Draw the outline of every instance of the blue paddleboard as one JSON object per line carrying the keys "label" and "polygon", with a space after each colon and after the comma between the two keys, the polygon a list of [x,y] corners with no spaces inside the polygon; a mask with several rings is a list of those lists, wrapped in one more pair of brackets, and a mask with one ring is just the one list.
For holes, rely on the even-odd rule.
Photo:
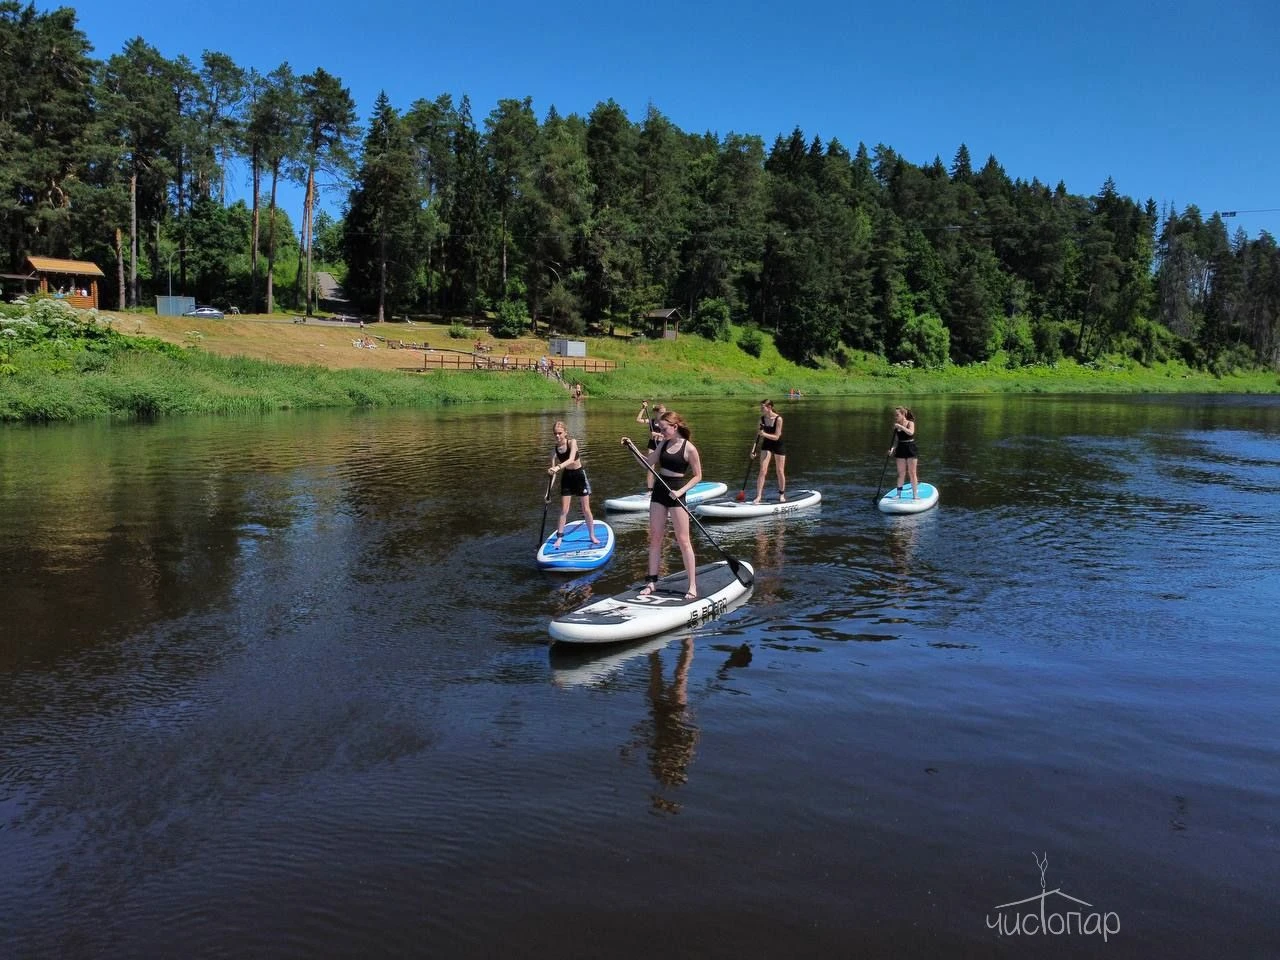
{"label": "blue paddleboard", "polygon": [[603,566],[612,556],[615,545],[615,537],[612,529],[605,521],[595,520],[594,529],[599,545],[591,544],[585,520],[577,520],[566,524],[563,538],[556,547],[557,536],[554,531],[540,546],[537,552],[536,561],[539,568],[550,571],[577,572],[593,570]]}

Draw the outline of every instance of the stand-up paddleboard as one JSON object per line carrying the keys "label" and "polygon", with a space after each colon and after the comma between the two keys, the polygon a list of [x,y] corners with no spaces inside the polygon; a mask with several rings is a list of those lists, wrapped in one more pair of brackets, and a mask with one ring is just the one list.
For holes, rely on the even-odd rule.
{"label": "stand-up paddleboard", "polygon": [[[695,627],[720,615],[736,600],[744,596],[751,589],[738,579],[725,561],[698,566],[696,571],[699,597],[686,601],[687,577],[683,571],[660,579],[654,593],[642,597],[643,583],[611,597],[596,601],[551,621],[548,631],[554,640],[566,643],[587,644],[604,644],[645,638],[684,627]],[[753,570],[745,561],[737,561],[746,573],[744,579],[752,580]]]}
{"label": "stand-up paddleboard", "polygon": [[786,515],[818,505],[821,501],[821,493],[816,490],[798,490],[789,493],[786,502],[775,499],[766,499],[757,505],[749,500],[740,502],[735,499],[720,499],[699,504],[694,511],[700,516],[709,518],[730,519]]}
{"label": "stand-up paddleboard", "polygon": [[566,524],[560,546],[556,547],[557,534],[553,532],[540,546],[536,555],[536,563],[542,570],[565,572],[579,572],[597,569],[607,563],[614,551],[615,543],[614,530],[602,520],[594,521],[594,530],[600,545],[591,544],[585,520],[576,520]]}
{"label": "stand-up paddleboard", "polygon": [[[721,482],[701,481],[686,494],[685,504],[690,507],[708,500],[721,496],[727,492],[727,485]],[[605,506],[607,510],[623,512],[628,511],[648,511],[652,493],[646,492],[618,498],[605,499]]]}
{"label": "stand-up paddleboard", "polygon": [[901,493],[894,487],[878,501],[878,508],[883,512],[893,514],[906,514],[924,512],[937,504],[939,497],[939,489],[928,483],[920,483],[918,491],[913,489],[911,483],[903,485]]}

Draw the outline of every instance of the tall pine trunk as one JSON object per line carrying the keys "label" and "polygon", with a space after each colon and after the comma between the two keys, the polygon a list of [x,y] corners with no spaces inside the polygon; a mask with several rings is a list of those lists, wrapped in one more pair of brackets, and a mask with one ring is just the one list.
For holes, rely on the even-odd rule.
{"label": "tall pine trunk", "polygon": [[379,233],[379,284],[377,314],[377,322],[384,322],[384,316],[387,288],[387,238],[385,228]]}
{"label": "tall pine trunk", "polygon": [[266,258],[267,262],[266,273],[266,313],[269,315],[274,312],[274,304],[273,281],[275,249],[276,202],[279,174],[279,163],[272,165],[271,176],[271,184],[268,223],[267,247]]}
{"label": "tall pine trunk", "polygon": [[118,309],[123,311],[126,307],[126,292],[124,258],[123,233],[118,226],[115,230],[115,242],[118,301]]}
{"label": "tall pine trunk", "polygon": [[251,282],[250,286],[253,312],[258,312],[258,257],[260,222],[260,194],[261,172],[259,152],[255,146],[252,153],[251,163],[252,197],[251,247],[250,253],[251,267]]}
{"label": "tall pine trunk", "polygon": [[303,241],[306,261],[304,294],[306,299],[305,316],[312,317],[313,263],[313,212],[316,200],[315,177],[315,169],[313,164],[309,169],[305,193],[306,197],[306,205],[304,210],[303,229]]}
{"label": "tall pine trunk", "polygon": [[135,308],[139,301],[139,296],[137,266],[138,255],[137,214],[137,175],[136,170],[130,175],[130,267],[128,305]]}

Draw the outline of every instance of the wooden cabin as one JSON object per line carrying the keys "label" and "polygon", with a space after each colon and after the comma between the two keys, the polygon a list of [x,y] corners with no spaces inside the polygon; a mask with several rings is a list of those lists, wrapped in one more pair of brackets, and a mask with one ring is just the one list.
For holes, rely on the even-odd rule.
{"label": "wooden cabin", "polygon": [[24,264],[30,271],[30,277],[38,286],[38,291],[66,300],[68,304],[79,309],[97,309],[99,293],[98,280],[106,276],[97,265],[91,262],[70,260],[39,256],[28,256]]}

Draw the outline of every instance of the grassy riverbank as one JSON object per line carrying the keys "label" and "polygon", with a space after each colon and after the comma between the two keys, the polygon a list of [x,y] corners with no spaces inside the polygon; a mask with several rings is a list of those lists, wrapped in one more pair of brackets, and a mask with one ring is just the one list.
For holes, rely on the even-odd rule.
{"label": "grassy riverbank", "polygon": [[[474,339],[451,339],[448,326],[428,324],[373,324],[363,331],[351,324],[293,322],[289,317],[236,317],[218,321],[124,314],[53,319],[42,330],[10,321],[0,344],[0,421],[63,421],[89,418],[234,413],[329,407],[427,406],[456,403],[532,401],[556,402],[565,396],[565,387],[536,373],[422,371],[422,350],[387,348],[390,339],[431,345],[433,350],[469,351]],[[618,361],[617,372],[581,375],[588,397],[636,400],[646,395],[671,400],[708,396],[780,396],[795,388],[806,395],[969,393],[1280,392],[1280,377],[1269,371],[1218,377],[1171,363],[1148,368],[1119,357],[1088,367],[1067,360],[1052,366],[1008,369],[999,357],[983,365],[928,371],[891,365],[876,357],[853,355],[845,366],[801,367],[782,358],[765,332],[759,358],[739,348],[735,342],[712,342],[689,334],[674,341],[631,341],[608,337],[587,339],[587,356]],[[495,342],[495,352],[533,358],[548,352],[545,339]],[[356,348],[351,341],[362,334],[375,339],[377,349]]]}

